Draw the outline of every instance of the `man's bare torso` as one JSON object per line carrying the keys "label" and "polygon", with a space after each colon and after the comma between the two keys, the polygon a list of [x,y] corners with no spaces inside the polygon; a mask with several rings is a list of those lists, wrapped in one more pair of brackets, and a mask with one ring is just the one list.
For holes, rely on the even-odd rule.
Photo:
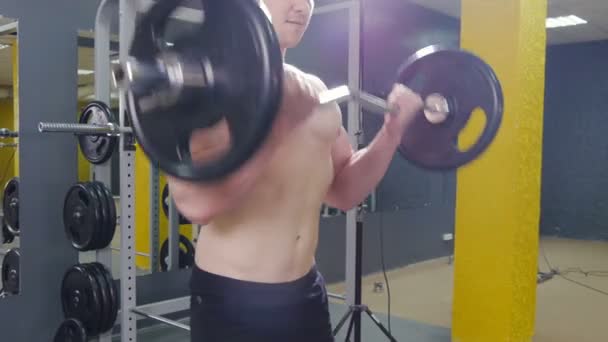
{"label": "man's bare torso", "polygon": [[[201,229],[197,244],[196,255],[197,266],[206,271],[237,279],[268,283],[286,282],[297,279],[309,271],[313,264],[318,239],[319,219],[319,210],[334,176],[331,154],[331,148],[342,127],[341,114],[333,105],[318,108],[282,142],[261,178],[240,206],[214,219]],[[322,85],[314,86],[322,91]]]}

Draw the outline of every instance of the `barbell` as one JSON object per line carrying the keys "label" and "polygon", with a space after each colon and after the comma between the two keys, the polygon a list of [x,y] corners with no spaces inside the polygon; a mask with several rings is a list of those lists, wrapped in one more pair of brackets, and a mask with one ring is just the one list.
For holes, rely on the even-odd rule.
{"label": "barbell", "polygon": [[0,128],[0,138],[15,138],[19,137],[19,136],[18,132],[10,130],[11,129],[5,128]]}
{"label": "barbell", "polygon": [[[171,38],[173,44],[166,44],[165,27],[180,1],[159,1],[147,11],[137,25],[128,58],[120,64],[113,66],[112,77],[117,86],[123,90],[136,139],[148,157],[167,173],[183,179],[209,181],[220,179],[238,169],[258,150],[267,137],[276,118],[282,96],[283,62],[277,36],[268,17],[254,0],[204,1],[205,20],[194,30]],[[473,52],[434,45],[421,49],[405,60],[399,68],[395,80],[422,96],[424,107],[402,137],[398,150],[403,157],[418,166],[432,170],[446,170],[458,168],[478,158],[492,142],[500,127],[503,113],[503,96],[500,83],[492,68]],[[207,162],[194,161],[190,153],[189,139],[196,130],[213,126],[223,119],[228,123],[232,147],[222,156]],[[362,91],[343,86],[320,93],[320,105],[355,100],[369,113],[384,114],[390,111],[385,100]],[[463,151],[458,148],[458,137],[475,109],[481,109],[486,117],[483,131],[471,147]]]}

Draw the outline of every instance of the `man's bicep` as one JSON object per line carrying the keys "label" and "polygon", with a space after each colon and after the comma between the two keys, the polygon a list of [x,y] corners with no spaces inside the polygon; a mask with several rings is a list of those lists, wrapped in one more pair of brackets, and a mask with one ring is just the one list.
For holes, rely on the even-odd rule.
{"label": "man's bicep", "polygon": [[332,183],[329,188],[324,201],[328,206],[339,208],[339,206],[341,195],[340,187],[338,186],[339,182],[340,173],[348,164],[354,152],[350,143],[346,130],[342,127],[339,134],[332,147],[331,154],[334,172],[334,178]]}
{"label": "man's bicep", "polygon": [[332,160],[334,168],[334,173],[338,174],[341,170],[349,161],[353,153],[353,150],[349,138],[348,134],[345,128],[341,127],[337,138],[332,147]]}

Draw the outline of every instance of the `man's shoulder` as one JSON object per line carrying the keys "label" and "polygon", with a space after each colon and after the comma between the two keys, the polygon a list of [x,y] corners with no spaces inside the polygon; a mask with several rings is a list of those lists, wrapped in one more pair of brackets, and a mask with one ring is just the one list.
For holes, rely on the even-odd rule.
{"label": "man's shoulder", "polygon": [[284,67],[285,69],[296,73],[307,81],[311,83],[318,91],[322,91],[327,90],[327,86],[326,85],[321,78],[311,73],[307,73],[293,65],[285,63],[284,62]]}

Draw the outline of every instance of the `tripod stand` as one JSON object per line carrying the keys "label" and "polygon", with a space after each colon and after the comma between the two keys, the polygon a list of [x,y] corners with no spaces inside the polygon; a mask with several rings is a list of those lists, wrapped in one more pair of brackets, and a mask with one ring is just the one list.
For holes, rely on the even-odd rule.
{"label": "tripod stand", "polygon": [[362,286],[362,245],[363,221],[362,217],[363,209],[360,205],[358,209],[356,222],[355,255],[355,280],[354,303],[350,305],[348,310],[339,322],[333,332],[335,337],[349,317],[351,318],[349,325],[345,342],[349,342],[354,327],[354,342],[361,342],[361,313],[365,312],[391,342],[398,342],[378,319],[374,315],[370,309],[366,305],[362,305],[362,294],[361,290]]}

